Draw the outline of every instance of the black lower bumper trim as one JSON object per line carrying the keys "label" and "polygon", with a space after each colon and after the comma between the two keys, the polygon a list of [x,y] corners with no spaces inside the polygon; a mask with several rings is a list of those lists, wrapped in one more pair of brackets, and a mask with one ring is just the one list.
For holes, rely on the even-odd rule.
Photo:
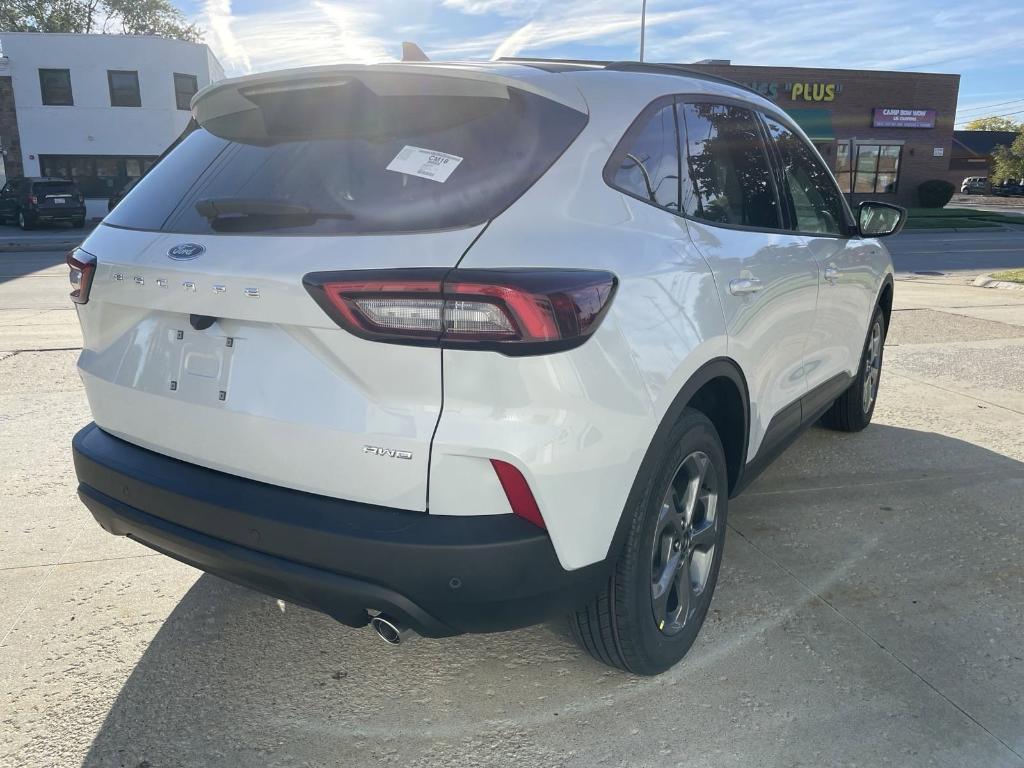
{"label": "black lower bumper trim", "polygon": [[73,447],[80,497],[100,524],[113,534],[125,535],[185,563],[284,600],[320,610],[353,627],[366,624],[368,610],[384,611],[426,637],[505,630],[534,624],[581,605],[598,590],[608,575],[608,561],[567,572],[559,565],[548,535],[527,522],[510,515],[451,517],[377,507],[287,489],[199,467],[143,449],[112,436],[91,424],[74,436]]}

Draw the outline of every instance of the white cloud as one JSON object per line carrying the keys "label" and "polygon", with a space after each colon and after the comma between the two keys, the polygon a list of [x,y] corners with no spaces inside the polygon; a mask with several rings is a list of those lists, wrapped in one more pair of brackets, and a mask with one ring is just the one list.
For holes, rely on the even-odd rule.
{"label": "white cloud", "polygon": [[207,31],[207,41],[227,70],[241,70],[246,73],[252,70],[252,63],[245,48],[237,39],[232,28],[233,21],[231,0],[206,0],[199,21]]}

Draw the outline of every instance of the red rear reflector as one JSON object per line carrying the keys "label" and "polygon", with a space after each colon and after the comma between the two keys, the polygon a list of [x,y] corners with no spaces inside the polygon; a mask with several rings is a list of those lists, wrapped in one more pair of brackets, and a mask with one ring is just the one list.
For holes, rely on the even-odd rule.
{"label": "red rear reflector", "polygon": [[609,305],[618,281],[610,272],[586,270],[485,270],[409,269],[311,273],[304,278],[304,286],[330,317],[347,330],[363,338],[394,343],[444,346],[451,348],[488,349],[511,355],[529,355],[568,349],[582,344],[597,328]]}
{"label": "red rear reflector", "polygon": [[516,467],[509,463],[494,459],[490,460],[508,500],[514,514],[545,530],[546,526],[538,506],[530,488],[522,474]]}

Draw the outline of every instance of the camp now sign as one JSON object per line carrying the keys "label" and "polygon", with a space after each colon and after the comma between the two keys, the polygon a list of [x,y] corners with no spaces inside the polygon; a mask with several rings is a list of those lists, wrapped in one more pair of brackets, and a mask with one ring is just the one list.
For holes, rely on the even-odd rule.
{"label": "camp now sign", "polygon": [[936,111],[928,109],[907,109],[883,107],[876,107],[873,111],[873,127],[878,128],[935,128]]}

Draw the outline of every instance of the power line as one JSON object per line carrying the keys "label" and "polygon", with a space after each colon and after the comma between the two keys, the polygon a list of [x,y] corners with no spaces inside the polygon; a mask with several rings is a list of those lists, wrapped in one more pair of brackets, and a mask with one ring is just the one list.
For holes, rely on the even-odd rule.
{"label": "power line", "polygon": [[1024,98],[1021,98],[989,105],[972,107],[960,109],[957,110],[957,114],[968,112],[981,111],[995,107],[1002,106],[1019,102],[1024,102]]}
{"label": "power line", "polygon": [[1015,115],[1024,114],[1024,109],[999,115],[982,115],[971,117],[965,120],[959,121],[955,124],[959,125],[974,121],[975,120],[980,120],[994,118],[1003,118],[1010,117]]}

